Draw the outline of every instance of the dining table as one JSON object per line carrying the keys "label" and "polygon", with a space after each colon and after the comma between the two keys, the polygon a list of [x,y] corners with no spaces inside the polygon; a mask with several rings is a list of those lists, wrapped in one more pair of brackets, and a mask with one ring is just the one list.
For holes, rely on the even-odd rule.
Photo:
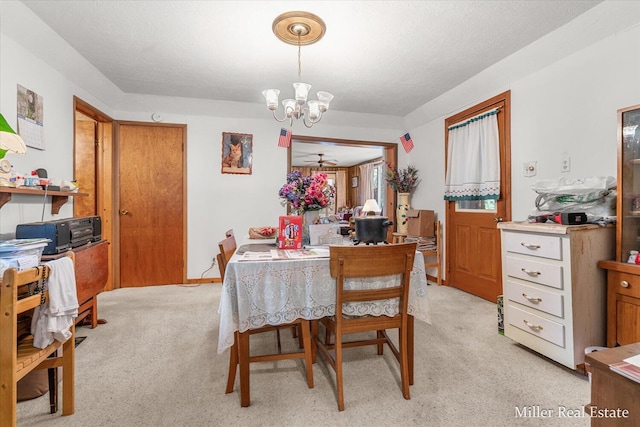
{"label": "dining table", "polygon": [[[283,325],[297,319],[316,320],[335,315],[336,307],[336,279],[331,277],[328,250],[325,255],[287,259],[276,259],[268,254],[277,247],[275,243],[257,239],[245,239],[227,264],[223,281],[219,309],[219,325],[218,354],[233,346],[236,332],[248,335],[250,330],[269,325]],[[414,318],[431,325],[431,314],[428,297],[428,289],[423,254],[416,252],[411,278],[408,303],[409,325],[409,357],[410,383],[413,384],[413,342]],[[381,302],[352,303],[343,306],[343,315],[355,315],[392,316],[398,313],[399,300],[395,298]],[[349,280],[345,284],[345,288],[358,289],[395,286],[399,283],[400,275]],[[249,406],[248,364],[244,367],[240,362],[240,393],[242,406]],[[246,253],[258,255],[254,257],[246,257]],[[346,238],[345,244],[351,244]]]}

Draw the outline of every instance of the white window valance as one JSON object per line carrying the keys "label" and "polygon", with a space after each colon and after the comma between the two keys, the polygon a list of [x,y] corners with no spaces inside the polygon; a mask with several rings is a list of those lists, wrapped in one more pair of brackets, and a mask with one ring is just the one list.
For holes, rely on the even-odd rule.
{"label": "white window valance", "polygon": [[500,165],[499,136],[497,118],[499,108],[495,108],[479,115],[448,127],[448,157],[444,199],[452,201],[498,199],[500,194]]}

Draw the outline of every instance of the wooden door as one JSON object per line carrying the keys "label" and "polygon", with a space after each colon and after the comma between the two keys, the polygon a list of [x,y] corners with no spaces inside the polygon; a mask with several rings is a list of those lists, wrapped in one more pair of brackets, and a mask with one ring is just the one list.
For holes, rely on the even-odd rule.
{"label": "wooden door", "polygon": [[120,123],[119,128],[119,239],[120,267],[120,287],[128,287],[185,283],[186,278],[185,261],[186,257],[185,170],[184,150],[186,130],[184,125],[163,125],[136,123]]}
{"label": "wooden door", "polygon": [[497,107],[501,108],[497,114],[500,146],[501,182],[501,195],[495,203],[481,203],[474,208],[462,209],[457,202],[447,202],[447,215],[446,232],[447,284],[493,302],[502,294],[502,275],[500,234],[496,223],[510,220],[511,214],[510,185],[511,166],[510,161],[510,91],[499,95],[445,120],[445,145],[449,144],[447,127]]}

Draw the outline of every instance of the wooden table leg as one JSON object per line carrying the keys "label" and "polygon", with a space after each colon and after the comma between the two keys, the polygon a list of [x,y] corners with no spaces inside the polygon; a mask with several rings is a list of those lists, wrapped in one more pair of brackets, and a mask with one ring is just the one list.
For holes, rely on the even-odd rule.
{"label": "wooden table leg", "polygon": [[414,327],[415,319],[413,315],[408,315],[408,328],[407,332],[408,348],[409,380],[409,384],[412,385],[414,384]]}
{"label": "wooden table leg", "polygon": [[98,324],[97,305],[96,301],[96,297],[92,298],[90,313],[91,320],[91,324],[92,330],[96,328]]}
{"label": "wooden table leg", "polygon": [[250,406],[250,383],[249,376],[250,372],[249,365],[249,331],[247,331],[238,333],[238,351],[239,367],[240,385],[241,407],[246,407]]}

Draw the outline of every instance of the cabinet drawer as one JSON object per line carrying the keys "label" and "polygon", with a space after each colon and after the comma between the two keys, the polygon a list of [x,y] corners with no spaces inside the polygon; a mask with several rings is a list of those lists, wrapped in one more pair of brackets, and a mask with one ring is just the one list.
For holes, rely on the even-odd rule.
{"label": "cabinet drawer", "polygon": [[535,287],[522,284],[511,281],[508,281],[505,287],[505,294],[509,300],[525,305],[550,314],[563,319],[563,295]]}
{"label": "cabinet drawer", "polygon": [[504,238],[505,248],[508,252],[512,252],[553,259],[562,260],[562,238],[558,236],[550,236],[526,233],[510,232],[504,232]]}
{"label": "cabinet drawer", "polygon": [[[628,273],[609,270],[608,277],[608,287],[613,287],[614,293],[640,298],[640,276]],[[623,286],[625,281],[627,286]]]}
{"label": "cabinet drawer", "polygon": [[560,265],[555,265],[547,263],[507,256],[505,268],[507,275],[559,289],[563,289],[563,267]]}
{"label": "cabinet drawer", "polygon": [[527,311],[521,309],[512,304],[508,304],[508,308],[506,321],[513,326],[526,332],[550,342],[563,348],[565,347],[564,330],[563,325],[544,318]]}

